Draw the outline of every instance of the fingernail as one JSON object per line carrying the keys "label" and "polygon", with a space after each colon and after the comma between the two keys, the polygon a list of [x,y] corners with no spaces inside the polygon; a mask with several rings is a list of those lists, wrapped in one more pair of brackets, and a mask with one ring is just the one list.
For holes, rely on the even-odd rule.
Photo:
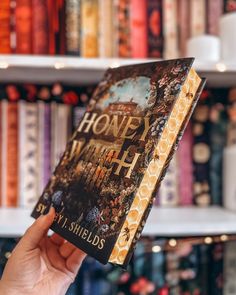
{"label": "fingernail", "polygon": [[49,211],[48,214],[49,215],[54,215],[55,213],[55,208],[51,206]]}

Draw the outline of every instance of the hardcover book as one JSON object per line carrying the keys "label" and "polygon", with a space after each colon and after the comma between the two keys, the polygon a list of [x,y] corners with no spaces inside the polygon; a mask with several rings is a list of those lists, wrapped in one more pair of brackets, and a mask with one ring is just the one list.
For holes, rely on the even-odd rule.
{"label": "hardcover book", "polygon": [[193,58],[182,59],[125,66],[108,70],[92,96],[85,113],[72,137],[69,141],[62,157],[32,214],[34,218],[46,212],[50,206],[54,206],[57,212],[55,220],[51,228],[55,231],[87,253],[103,263],[109,262],[120,265],[127,265],[131,257],[134,248],[143,228],[161,180],[163,178],[169,162],[176,148],[202,89],[204,82],[192,68]]}

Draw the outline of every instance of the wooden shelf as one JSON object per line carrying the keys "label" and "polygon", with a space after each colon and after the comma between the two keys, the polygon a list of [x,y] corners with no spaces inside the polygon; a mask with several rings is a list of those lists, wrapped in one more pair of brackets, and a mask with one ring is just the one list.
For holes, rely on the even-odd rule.
{"label": "wooden shelf", "polygon": [[[48,83],[59,81],[71,84],[86,84],[97,83],[102,77],[106,69],[110,67],[115,67],[123,65],[153,61],[153,59],[131,59],[109,58],[86,58],[63,56],[10,55],[0,55],[0,82],[8,82],[12,81],[23,82]],[[207,78],[209,86],[226,87],[235,86],[236,82],[236,63],[228,63],[220,62],[216,63],[201,61],[196,61],[194,64],[195,69],[199,72],[200,75]]]}
{"label": "wooden shelf", "polygon": [[[236,213],[228,211],[222,208],[218,207],[201,208],[195,207],[165,208],[159,208],[153,207],[143,232],[143,235],[162,237],[173,237],[196,236],[218,235],[223,234],[236,234]],[[33,220],[30,216],[31,210],[18,208],[16,209],[8,209],[0,208],[0,237],[17,237],[22,235],[30,224],[32,224]]]}

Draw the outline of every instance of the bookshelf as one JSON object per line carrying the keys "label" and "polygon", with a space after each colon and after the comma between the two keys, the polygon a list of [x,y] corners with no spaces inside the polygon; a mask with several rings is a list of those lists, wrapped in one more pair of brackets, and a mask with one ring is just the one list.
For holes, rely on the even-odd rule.
{"label": "bookshelf", "polygon": [[[50,83],[56,81],[70,84],[86,84],[97,83],[101,78],[105,70],[109,67],[114,67],[150,61],[154,59],[130,59],[108,58],[86,58],[62,56],[3,55],[0,55],[0,82],[10,82],[15,81],[19,82]],[[219,207],[198,208],[198,207],[179,207],[175,208],[153,208],[149,217],[143,235],[162,236],[179,236],[202,235],[227,234],[236,234],[236,214]],[[195,61],[194,67],[201,75],[207,77],[209,86],[226,87],[234,86],[236,79],[236,63],[225,63],[223,62],[215,63],[203,61]],[[21,236],[27,228],[33,221],[30,215],[31,210],[19,208],[0,208],[0,237],[10,237]]]}
{"label": "bookshelf", "polygon": [[[236,213],[228,211],[223,208],[214,206],[208,208],[190,207],[157,208],[153,207],[144,229],[143,235],[165,237],[203,236],[211,235],[230,234],[236,234]],[[33,221],[34,220],[30,217],[31,209],[13,208],[5,209],[1,208],[0,211],[0,237],[16,237],[21,236]]]}
{"label": "bookshelf", "polygon": [[[135,59],[113,58],[86,58],[62,56],[43,56],[21,55],[0,55],[0,81],[5,82],[16,81],[20,82],[49,83],[56,81],[67,83],[87,84],[96,83],[102,78],[104,71],[108,68],[137,63],[141,63],[149,61],[153,61],[153,59]],[[207,78],[209,86],[226,87],[234,86],[236,78],[236,62],[228,63],[222,61],[217,63],[204,61],[200,61],[196,60],[194,66],[197,71],[203,76]]]}

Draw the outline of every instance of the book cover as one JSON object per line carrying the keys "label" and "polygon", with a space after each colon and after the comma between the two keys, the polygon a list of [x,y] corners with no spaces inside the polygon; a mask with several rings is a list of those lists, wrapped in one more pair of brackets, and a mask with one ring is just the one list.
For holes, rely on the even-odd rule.
{"label": "book cover", "polygon": [[147,38],[148,56],[149,57],[161,58],[163,53],[163,38],[162,21],[163,23],[162,16],[162,1],[160,0],[148,0],[147,3],[147,18],[148,34]]}
{"label": "book cover", "polygon": [[98,55],[98,0],[83,0],[81,3],[81,56],[84,57],[97,57]]}
{"label": "book cover", "polygon": [[16,27],[15,25],[16,31],[16,53],[21,54],[28,54],[32,53],[32,5],[31,0],[17,0],[16,3],[15,15]]}
{"label": "book cover", "polygon": [[81,29],[80,22],[80,0],[66,0],[65,4],[66,14],[66,51],[68,54],[79,55],[80,53],[80,27]]}
{"label": "book cover", "polygon": [[146,58],[147,56],[147,4],[145,0],[130,0],[130,20],[131,32],[130,36],[131,48],[131,57],[136,58]]}
{"label": "book cover", "polygon": [[52,205],[56,207],[57,217],[52,226],[54,230],[102,263],[110,262],[122,265],[126,265],[131,257],[132,251],[145,223],[158,187],[194,107],[204,82],[191,67],[193,58],[141,64],[109,69],[95,91],[84,115],[77,129],[68,143],[65,152],[61,159],[32,214],[36,218]]}
{"label": "book cover", "polygon": [[0,3],[0,22],[1,26],[0,33],[0,45],[1,43],[0,49],[0,53],[2,54],[6,54],[11,53],[10,38],[11,33],[10,24],[11,13],[10,6],[10,0],[1,0]]}

